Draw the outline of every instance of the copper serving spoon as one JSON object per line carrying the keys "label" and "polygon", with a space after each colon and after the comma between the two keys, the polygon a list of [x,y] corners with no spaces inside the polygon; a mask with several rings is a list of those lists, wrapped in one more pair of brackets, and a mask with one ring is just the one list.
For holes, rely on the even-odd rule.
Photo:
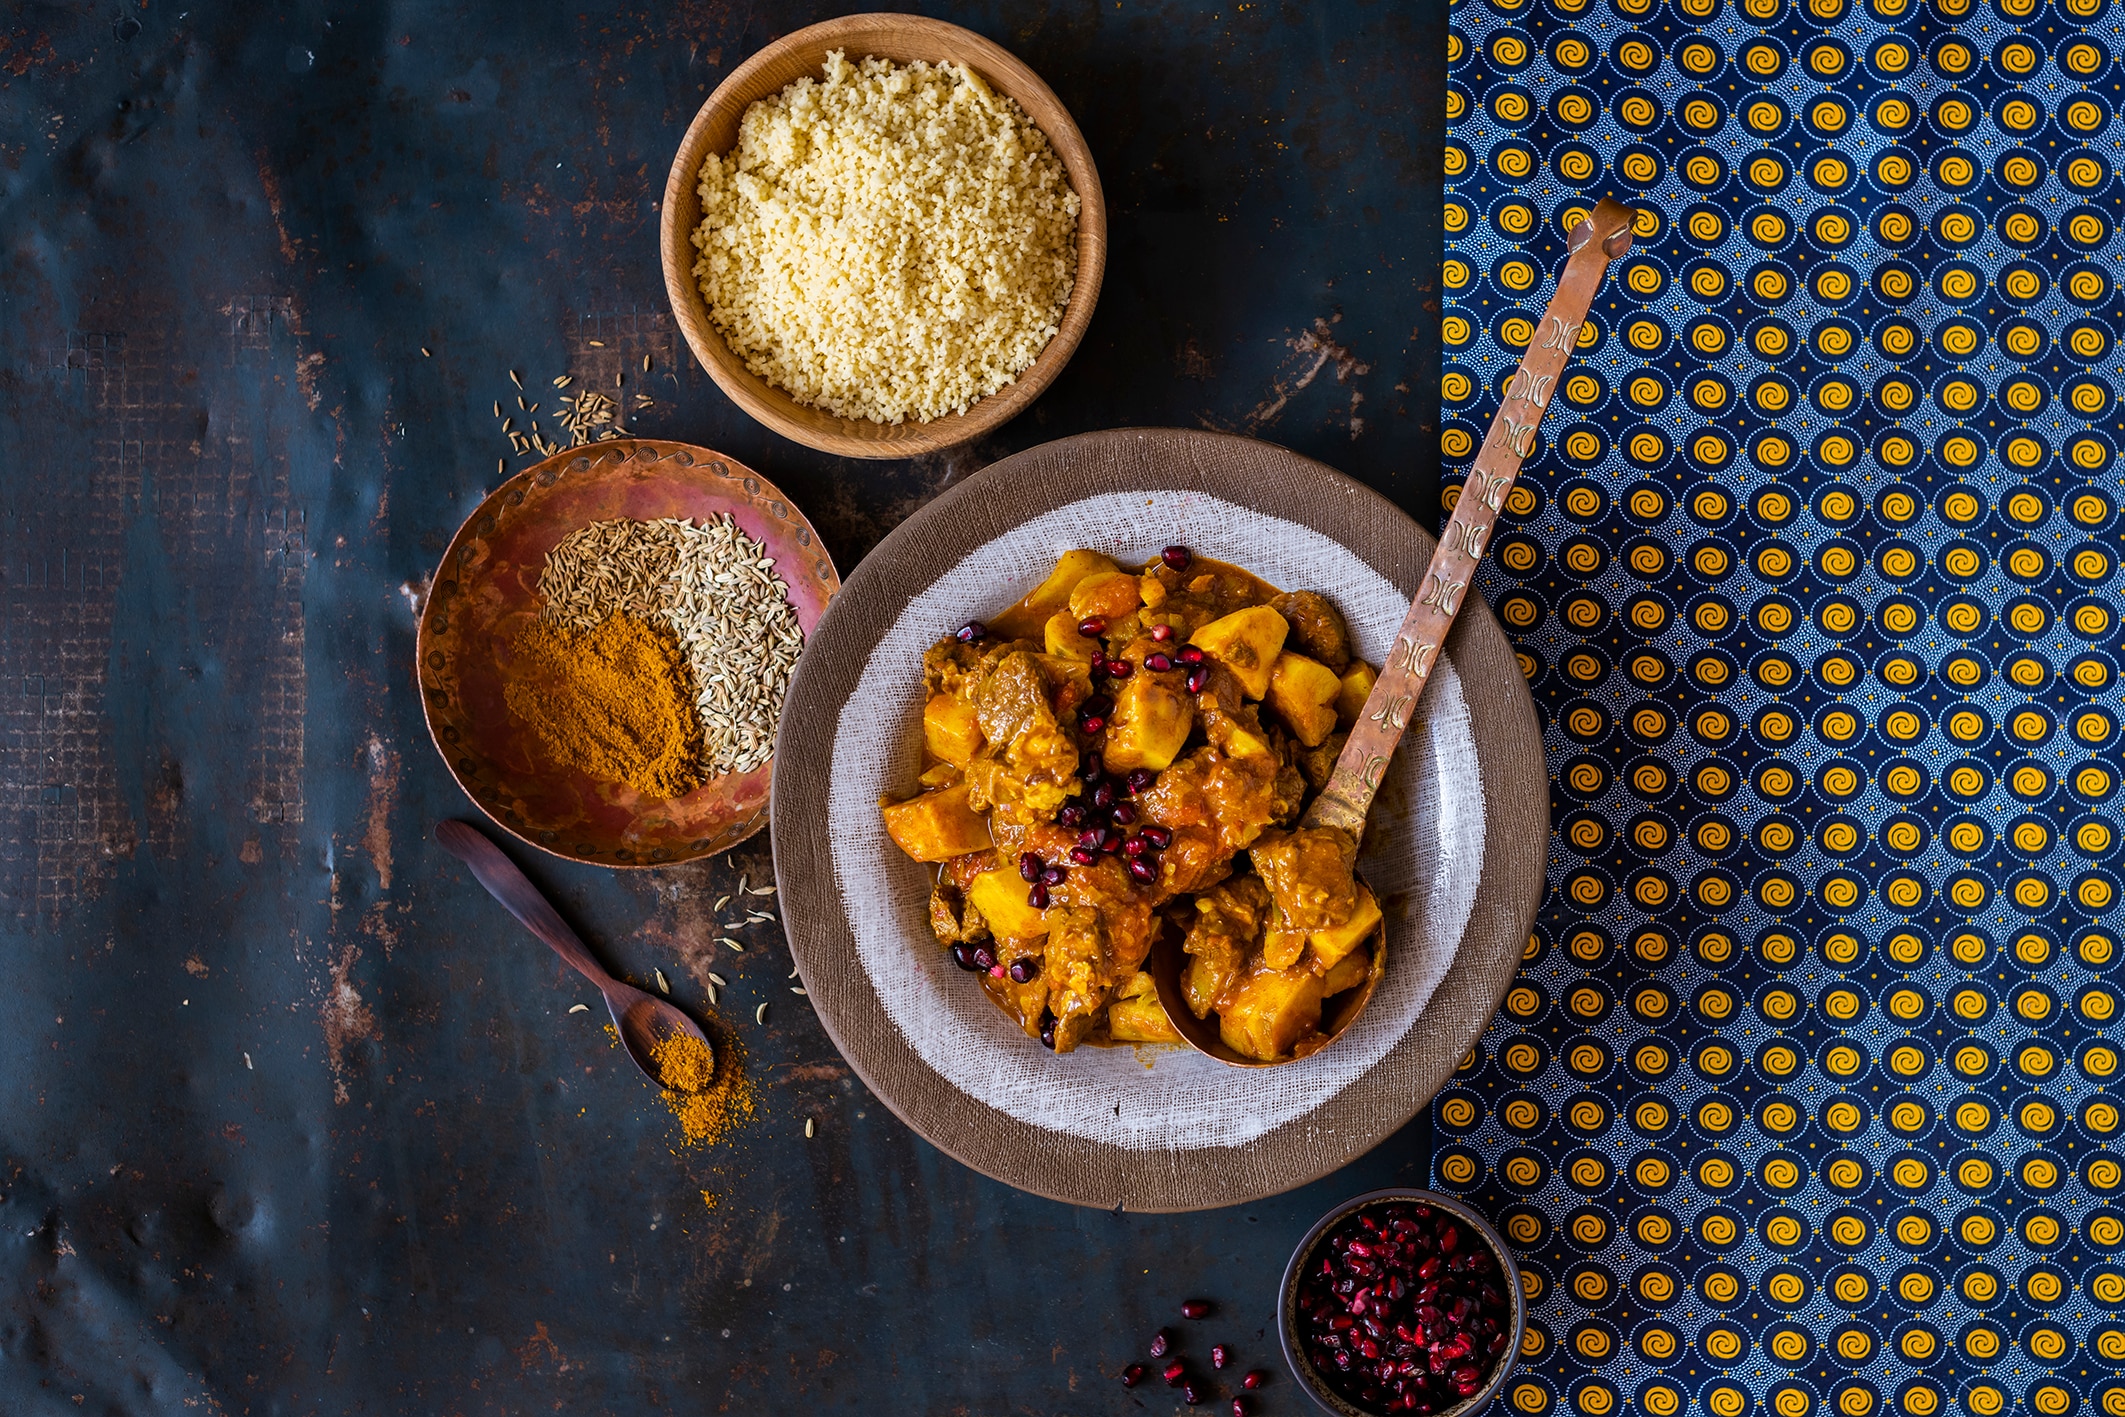
{"label": "copper serving spoon", "polygon": [[464,862],[487,891],[521,923],[601,992],[628,1056],[659,1087],[668,1086],[658,1070],[653,1049],[664,1040],[679,1033],[697,1039],[714,1056],[712,1046],[695,1021],[671,1003],[612,977],[590,954],[583,943],[518,867],[479,830],[462,821],[446,820],[438,823],[434,834],[441,845]]}
{"label": "copper serving spoon", "polygon": [[[1361,842],[1369,809],[1453,623],[1508,495],[1526,457],[1534,452],[1546,403],[1576,346],[1577,337],[1611,263],[1631,249],[1631,211],[1606,197],[1567,236],[1568,261],[1525,355],[1505,388],[1504,397],[1389,655],[1326,784],[1301,819],[1301,828],[1333,827]],[[1385,921],[1371,936],[1372,964],[1365,982],[1331,998],[1305,1052],[1270,1061],[1249,1057],[1224,1044],[1215,1018],[1197,1019],[1187,1004],[1180,978],[1185,958],[1175,931],[1162,930],[1145,961],[1168,1019],[1191,1047],[1234,1066],[1275,1066],[1321,1050],[1361,1016],[1385,970]]]}

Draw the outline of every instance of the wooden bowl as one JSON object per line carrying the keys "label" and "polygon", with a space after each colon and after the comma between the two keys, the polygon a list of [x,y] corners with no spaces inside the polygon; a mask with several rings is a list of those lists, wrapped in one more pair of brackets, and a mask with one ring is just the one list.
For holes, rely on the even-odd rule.
{"label": "wooden bowl", "polygon": [[841,583],[829,555],[808,520],[769,482],[735,460],[707,449],[662,441],[617,439],[557,453],[503,483],[468,516],[445,552],[420,615],[417,642],[418,676],[425,716],[435,745],[462,789],[496,824],[534,846],[569,859],[597,865],[639,867],[670,865],[723,851],[766,826],[773,764],[710,779],[680,799],[659,799],[553,762],[530,726],[504,703],[509,645],[542,608],[536,587],[545,557],[563,537],[592,522],[618,518],[706,518],[727,514],[774,559],[807,640]]}
{"label": "wooden bowl", "polygon": [[[1101,185],[1089,150],[1075,122],[1050,88],[1024,63],[990,40],[956,25],[912,15],[860,13],[804,28],[766,46],[733,71],[701,107],[682,140],[669,176],[662,210],[661,253],[667,289],[677,319],[694,353],[723,391],[746,413],[783,436],[833,455],[868,458],[910,458],[968,441],[1001,425],[1023,411],[1054,380],[1079,345],[1096,303],[1106,261],[1106,217]],[[874,56],[900,63],[948,61],[966,64],[1025,111],[1061,159],[1080,201],[1075,282],[1055,335],[1017,379],[958,414],[894,425],[841,417],[797,401],[749,370],[714,326],[693,270],[698,253],[690,237],[702,221],[698,174],[707,156],[727,154],[736,144],[741,116],[752,103],[775,94],[802,77],[818,77],[829,52],[839,49],[853,60]]]}

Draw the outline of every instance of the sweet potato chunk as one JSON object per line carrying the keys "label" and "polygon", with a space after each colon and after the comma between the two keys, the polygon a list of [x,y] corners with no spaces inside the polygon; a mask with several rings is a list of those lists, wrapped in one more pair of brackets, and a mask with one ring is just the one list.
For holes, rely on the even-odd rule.
{"label": "sweet potato chunk", "polygon": [[1044,632],[1047,655],[1088,663],[1101,648],[1098,642],[1082,634],[1078,629],[1079,619],[1066,610],[1058,612],[1047,621]]}
{"label": "sweet potato chunk", "polygon": [[1117,1042],[1178,1043],[1182,1040],[1155,996],[1118,1000],[1109,1005],[1107,1016],[1110,1036]]}
{"label": "sweet potato chunk", "polygon": [[1323,998],[1321,977],[1308,970],[1261,970],[1249,974],[1231,994],[1220,1016],[1220,1036],[1228,1046],[1251,1057],[1266,1060],[1288,1055],[1303,1038],[1318,1029]]}
{"label": "sweet potato chunk", "polygon": [[937,862],[993,846],[986,820],[969,806],[967,786],[962,782],[925,793],[904,803],[881,802],[881,813],[890,836],[900,848],[916,861]]}
{"label": "sweet potato chunk", "polygon": [[1108,771],[1123,772],[1140,767],[1162,772],[1171,764],[1187,740],[1194,721],[1194,706],[1190,698],[1161,684],[1148,671],[1129,678],[1115,696],[1102,759]]}
{"label": "sweet potato chunk", "polygon": [[1335,704],[1342,683],[1328,666],[1306,656],[1287,651],[1279,654],[1273,664],[1267,700],[1301,744],[1309,748],[1318,745],[1337,725]]}
{"label": "sweet potato chunk", "polygon": [[955,694],[932,694],[926,704],[924,714],[925,742],[930,752],[939,759],[962,768],[979,752],[984,740],[975,707]]}
{"label": "sweet potato chunk", "polygon": [[1362,883],[1356,885],[1357,904],[1350,918],[1343,924],[1310,932],[1311,963],[1317,971],[1327,975],[1369,936],[1382,917],[1382,912],[1369,888]]}
{"label": "sweet potato chunk", "polygon": [[980,912],[991,933],[1000,939],[1028,940],[1040,937],[1049,931],[1047,913],[1031,906],[1027,898],[1027,887],[1015,871],[995,870],[975,878],[966,891],[967,900]]}
{"label": "sweet potato chunk", "polygon": [[1360,718],[1364,704],[1377,680],[1377,672],[1362,660],[1353,660],[1341,678],[1334,706],[1338,725],[1347,728],[1354,726]]}
{"label": "sweet potato chunk", "polygon": [[988,622],[992,632],[1015,638],[1037,635],[1050,617],[1067,607],[1074,588],[1089,575],[1117,570],[1112,559],[1094,551],[1079,549],[1064,553],[1047,579],[1013,606]]}
{"label": "sweet potato chunk", "polygon": [[1135,613],[1142,603],[1138,576],[1117,570],[1092,574],[1077,583],[1071,592],[1068,603],[1069,614],[1080,620],[1094,616],[1117,620]]}
{"label": "sweet potato chunk", "polygon": [[1227,615],[1195,631],[1190,642],[1233,672],[1249,699],[1261,700],[1268,692],[1272,669],[1288,633],[1288,624],[1280,614],[1265,606],[1253,606]]}
{"label": "sweet potato chunk", "polygon": [[1353,952],[1345,957],[1323,977],[1322,990],[1324,997],[1331,997],[1363,983],[1371,970],[1372,958],[1370,952]]}

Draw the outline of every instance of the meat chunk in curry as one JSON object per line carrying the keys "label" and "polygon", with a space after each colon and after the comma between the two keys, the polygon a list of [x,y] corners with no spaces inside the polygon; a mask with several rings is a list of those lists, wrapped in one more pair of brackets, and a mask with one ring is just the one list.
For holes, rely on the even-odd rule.
{"label": "meat chunk in curry", "polygon": [[1319,592],[1283,593],[1238,567],[1200,557],[1161,557],[1133,573],[1095,551],[1068,551],[1041,585],[986,626],[972,625],[925,652],[924,766],[916,796],[880,803],[888,833],[909,856],[939,866],[927,913],[937,938],[1019,1028],[1061,1054],[1083,1044],[1180,1042],[1142,967],[1159,930],[1176,930],[1188,960],[1181,985],[1195,1018],[1217,1017],[1226,1044],[1257,1059],[1297,1056],[1319,1045],[1323,1000],[1365,982],[1377,952],[1361,948],[1382,920],[1378,904],[1353,874],[1355,843],[1342,833],[1296,825],[1352,722],[1372,670],[1352,657],[1347,626]]}

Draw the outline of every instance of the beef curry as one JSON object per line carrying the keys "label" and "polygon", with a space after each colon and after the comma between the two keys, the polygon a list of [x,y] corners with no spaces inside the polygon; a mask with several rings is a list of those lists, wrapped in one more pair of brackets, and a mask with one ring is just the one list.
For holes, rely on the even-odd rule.
{"label": "beef curry", "polygon": [[1257,1060],[1305,1055],[1326,1041],[1319,1029],[1324,999],[1366,982],[1376,951],[1363,948],[1382,919],[1378,903],[1353,874],[1355,844],[1341,831],[1296,826],[1309,797],[1324,785],[1376,672],[1352,655],[1347,627],[1331,601],[1315,592],[1282,593],[1240,568],[1173,548],[1134,572],[1093,551],[1068,551],[1041,585],[987,624],[969,624],[925,652],[924,768],[918,796],[880,804],[889,834],[910,857],[939,866],[928,912],[935,935],[1015,1024],[1059,1053],[1083,1044],[1180,1042],[1142,965],[1159,930],[1179,931],[1187,959],[1181,985],[1196,1019],[1215,1015],[1225,1044]]}

